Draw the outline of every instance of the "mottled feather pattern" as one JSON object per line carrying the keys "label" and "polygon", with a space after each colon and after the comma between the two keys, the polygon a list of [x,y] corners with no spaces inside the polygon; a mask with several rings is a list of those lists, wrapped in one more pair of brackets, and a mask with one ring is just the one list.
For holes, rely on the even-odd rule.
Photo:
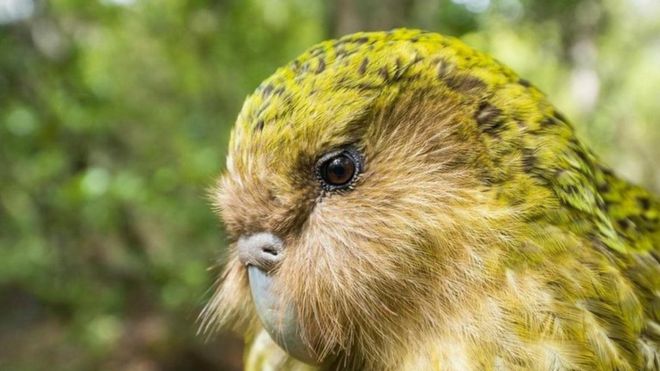
{"label": "mottled feather pattern", "polygon": [[[387,32],[359,33],[317,44],[267,78],[245,102],[232,135],[226,173],[215,190],[216,202],[231,238],[266,229],[284,237],[292,252],[277,276],[324,353],[338,355],[326,369],[533,370],[660,370],[660,203],[655,195],[614,175],[576,138],[572,125],[546,98],[541,91],[502,64],[455,39],[423,31],[400,29]],[[244,268],[233,258],[228,262],[224,280],[205,314],[210,324],[234,323],[247,337],[246,369],[307,369],[272,344],[256,321],[249,298]],[[309,175],[318,156],[349,144],[365,152],[366,170],[351,191],[340,194],[325,193]]]}

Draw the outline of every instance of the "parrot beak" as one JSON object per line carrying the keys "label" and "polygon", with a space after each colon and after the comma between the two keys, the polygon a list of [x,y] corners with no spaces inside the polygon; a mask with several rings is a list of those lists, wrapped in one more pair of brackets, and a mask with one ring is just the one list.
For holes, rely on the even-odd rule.
{"label": "parrot beak", "polygon": [[264,328],[275,342],[289,354],[300,361],[313,365],[320,365],[321,361],[317,357],[315,353],[306,343],[302,338],[301,331],[294,308],[286,304],[274,289],[274,279],[267,273],[263,270],[253,265],[248,265],[248,270],[249,280],[253,301],[256,307],[257,313]]}

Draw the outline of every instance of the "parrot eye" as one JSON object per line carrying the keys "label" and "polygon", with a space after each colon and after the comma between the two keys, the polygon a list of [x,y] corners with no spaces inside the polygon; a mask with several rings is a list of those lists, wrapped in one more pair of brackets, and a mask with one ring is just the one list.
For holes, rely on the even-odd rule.
{"label": "parrot eye", "polygon": [[342,150],[329,153],[321,157],[317,163],[317,176],[321,182],[324,189],[328,191],[339,190],[350,187],[355,180],[358,174],[361,170],[361,158],[355,150],[349,149],[347,150]]}

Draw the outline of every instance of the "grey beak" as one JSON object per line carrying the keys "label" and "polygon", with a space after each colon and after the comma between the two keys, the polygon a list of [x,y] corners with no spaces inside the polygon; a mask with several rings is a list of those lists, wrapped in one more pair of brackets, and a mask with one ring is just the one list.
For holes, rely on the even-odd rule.
{"label": "grey beak", "polygon": [[301,335],[301,331],[300,324],[296,315],[294,308],[286,305],[286,301],[277,294],[273,286],[274,282],[273,278],[263,271],[253,266],[248,266],[249,279],[253,300],[259,317],[264,328],[278,345],[288,353],[299,360],[312,365],[319,365],[321,361],[316,356],[313,350],[306,344]]}
{"label": "grey beak", "polygon": [[262,232],[239,238],[237,246],[241,263],[247,266],[249,280],[253,301],[258,315],[264,328],[278,345],[292,356],[304,362],[314,365],[318,365],[319,361],[312,350],[307,345],[301,336],[300,324],[293,309],[275,288],[275,280],[270,273],[284,258],[283,241],[272,233]]}

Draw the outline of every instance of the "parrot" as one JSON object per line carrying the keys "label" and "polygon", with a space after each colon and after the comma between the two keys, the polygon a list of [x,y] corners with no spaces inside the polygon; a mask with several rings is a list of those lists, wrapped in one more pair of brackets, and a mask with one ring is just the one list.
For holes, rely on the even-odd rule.
{"label": "parrot", "polygon": [[660,370],[660,201],[655,194],[616,175],[578,138],[570,121],[535,86],[498,61],[455,38],[426,31],[402,28],[379,32],[360,32],[316,44],[268,77],[245,100],[231,132],[225,170],[210,190],[213,206],[225,226],[228,248],[216,288],[201,315],[203,330],[230,328],[245,339],[244,366],[246,370]]}

